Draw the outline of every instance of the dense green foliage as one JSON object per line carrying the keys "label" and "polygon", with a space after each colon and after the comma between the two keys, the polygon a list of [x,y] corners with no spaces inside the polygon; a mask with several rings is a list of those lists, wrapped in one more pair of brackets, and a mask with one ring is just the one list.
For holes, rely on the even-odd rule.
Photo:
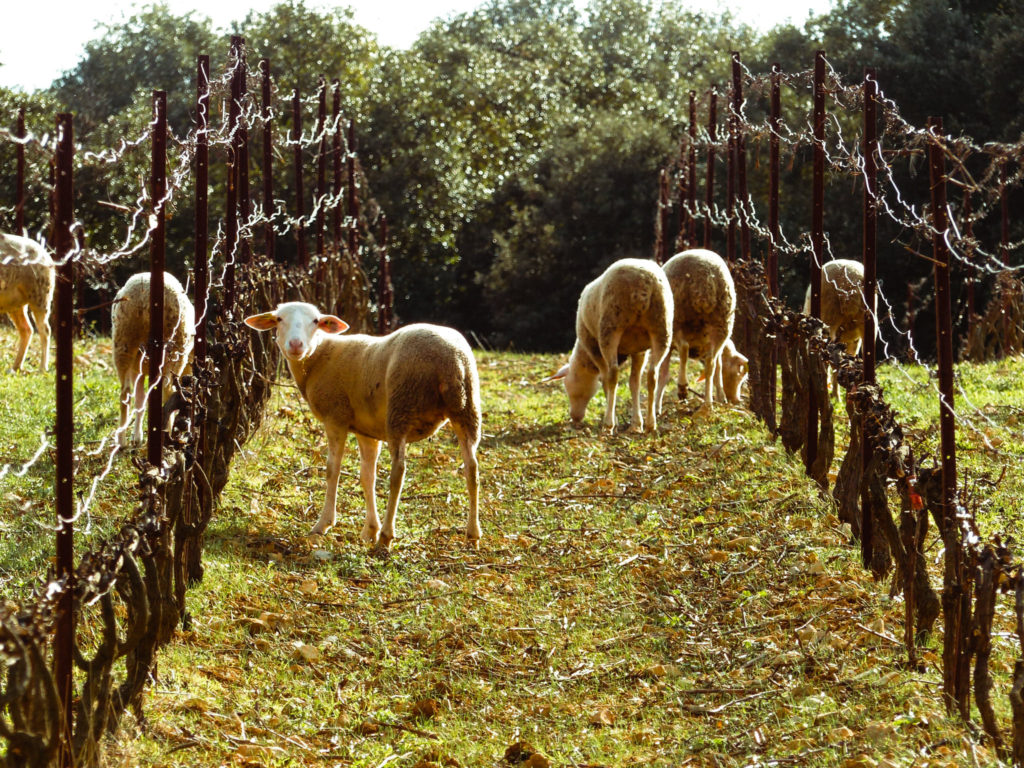
{"label": "dense green foliage", "polygon": [[[738,49],[751,72],[762,73],[777,61],[785,72],[806,71],[819,47],[847,82],[858,81],[865,65],[877,66],[884,90],[910,122],[921,126],[929,114],[945,115],[947,133],[967,132],[978,140],[1015,140],[1024,125],[1019,24],[1021,2],[843,0],[827,15],[762,33],[722,18],[642,0],[593,0],[584,10],[569,0],[491,0],[472,12],[437,21],[406,51],[381,47],[345,8],[321,9],[291,0],[262,13],[252,12],[231,29],[247,40],[250,71],[262,57],[270,58],[280,105],[297,87],[304,98],[307,126],[312,126],[317,77],[339,78],[344,113],[355,118],[369,190],[389,216],[398,317],[402,321],[429,319],[469,329],[492,345],[564,350],[571,342],[576,298],[582,286],[616,257],[652,253],[657,171],[672,158],[687,117],[687,94],[729,81],[729,52]],[[178,15],[157,3],[105,28],[86,48],[82,60],[44,93],[29,96],[0,90],[1,119],[12,123],[15,106],[27,101],[33,136],[52,134],[52,110],[72,109],[83,149],[95,151],[142,134],[150,118],[149,93],[154,87],[168,90],[172,128],[180,138],[192,127],[195,57],[210,53],[216,78],[225,68],[228,39],[199,14]],[[93,247],[111,249],[124,237],[125,215],[98,202],[134,205],[148,160],[145,144],[110,163],[90,163],[76,180],[80,217]],[[847,179],[830,182],[827,226],[838,256],[857,255],[860,217]],[[809,153],[802,147],[789,163],[783,182],[783,228],[799,237],[809,219]],[[37,146],[31,170],[30,229],[46,231],[45,153]],[[180,266],[191,251],[189,201],[186,193],[169,225],[172,266]],[[276,147],[275,194],[287,208],[294,197],[290,151]],[[223,204],[222,179],[215,147],[212,201],[215,217]],[[784,107],[796,126],[805,123],[807,105],[794,99]],[[794,299],[802,289],[802,269],[793,269],[782,282]],[[911,167],[902,178],[912,193],[920,192],[925,179]],[[9,205],[12,177],[0,178],[0,204]],[[926,274],[931,265],[922,259],[908,270],[910,279]],[[10,227],[10,209],[0,206],[0,227]],[[898,227],[882,233],[882,243],[900,238]],[[755,118],[764,105],[754,98],[746,108]],[[894,276],[902,284],[909,281],[905,262]],[[992,241],[994,224],[983,224],[980,235]],[[252,184],[260,181],[260,163],[253,159]],[[5,168],[13,149],[1,142]],[[763,184],[761,172],[752,174],[752,187]],[[282,239],[286,257],[294,239]],[[751,167],[763,160],[753,148]]]}

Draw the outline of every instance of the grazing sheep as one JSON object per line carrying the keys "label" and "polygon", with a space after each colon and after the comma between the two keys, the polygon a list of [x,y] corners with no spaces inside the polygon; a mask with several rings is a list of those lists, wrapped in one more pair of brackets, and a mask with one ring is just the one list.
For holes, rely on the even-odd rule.
{"label": "grazing sheep", "polygon": [[[150,333],[150,272],[134,274],[117,293],[112,310],[112,340],[114,362],[120,385],[120,424],[118,432],[119,445],[129,445],[128,422],[134,413],[134,429],[131,436],[131,443],[137,445],[142,442],[142,424],[145,394],[143,362]],[[173,275],[164,272],[164,364],[162,380],[162,393],[164,401],[171,395],[173,379],[190,370],[195,332],[195,310],[178,280]]]}
{"label": "grazing sheep", "polygon": [[[482,433],[478,376],[474,356],[464,337],[454,329],[428,324],[411,324],[380,338],[364,335],[337,336],[349,327],[338,317],[323,314],[313,305],[295,301],[279,305],[274,311],[247,317],[244,323],[261,332],[276,329],[276,339],[300,392],[316,418],[324,425],[328,441],[327,488],[322,514],[310,533],[323,535],[336,521],[336,495],[341,462],[348,432],[355,432],[360,454],[360,480],[366,505],[366,517],[361,536],[365,542],[388,548],[394,536],[394,520],[404,480],[407,444],[429,437],[448,419],[459,441],[470,505],[465,537],[476,547],[481,535],[478,519],[478,465],[475,452]],[[381,441],[387,441],[392,463],[387,509],[383,527],[378,517],[375,498],[375,476]]]}
{"label": "grazing sheep", "polygon": [[[822,268],[821,319],[828,327],[831,340],[845,344],[848,354],[858,355],[863,338],[865,301],[863,297],[864,265],[856,260],[838,259],[824,263]],[[809,285],[805,296],[804,313],[809,315],[811,308],[811,290]],[[838,395],[838,381],[828,369],[832,380],[833,397]]]}
{"label": "grazing sheep", "polygon": [[20,370],[33,334],[33,330],[28,316],[30,310],[40,337],[40,369],[45,372],[48,368],[50,331],[48,322],[55,282],[55,264],[42,245],[25,237],[0,233],[0,313],[8,313],[19,334],[19,345],[13,367],[16,372]]}
{"label": "grazing sheep", "polygon": [[[582,423],[587,405],[597,390],[599,380],[603,384],[606,400],[603,428],[610,433],[615,432],[615,404],[620,363],[627,357],[631,358],[630,387],[632,402],[631,432],[655,431],[667,374],[657,377],[661,365],[668,352],[671,335],[673,306],[670,286],[660,267],[648,259],[622,259],[609,266],[603,274],[584,287],[578,305],[576,327],[577,337],[569,362],[547,380],[563,379],[570,403],[570,417],[575,427]],[[648,358],[648,349],[651,357],[647,375],[646,425],[640,411],[639,394],[640,377]]]}
{"label": "grazing sheep", "polygon": [[[713,385],[720,399],[725,399],[721,373],[718,369],[724,348],[732,333],[736,302],[735,286],[727,264],[718,254],[704,249],[692,249],[676,254],[664,264],[663,268],[671,286],[674,303],[674,318],[672,340],[672,348],[678,351],[680,358],[680,371],[677,390],[680,399],[685,399],[687,390],[686,365],[691,347],[697,347],[703,352],[705,390],[704,403],[697,413],[708,413],[713,403]],[[663,361],[662,377],[668,379],[671,353]],[[746,364],[746,357],[741,361],[737,358],[734,365]],[[738,381],[733,394],[738,402]]]}
{"label": "grazing sheep", "polygon": [[[717,398],[735,405],[740,405],[742,387],[747,378],[748,372],[748,358],[737,350],[732,340],[728,338],[722,348],[722,353],[715,368],[715,393]],[[703,374],[698,378],[698,382],[703,380]],[[690,353],[693,354],[695,348],[691,348]]]}

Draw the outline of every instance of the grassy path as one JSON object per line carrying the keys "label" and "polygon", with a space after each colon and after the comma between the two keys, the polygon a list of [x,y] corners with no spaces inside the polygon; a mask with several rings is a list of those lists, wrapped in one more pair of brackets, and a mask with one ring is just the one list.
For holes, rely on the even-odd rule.
{"label": "grassy path", "polygon": [[448,431],[412,447],[392,557],[374,560],[357,540],[363,517],[353,441],[343,464],[338,525],[325,538],[306,538],[323,498],[325,440],[294,388],[282,387],[263,430],[247,447],[209,538],[205,582],[189,595],[191,623],[163,655],[147,706],[150,727],[143,733],[130,722],[112,748],[111,765],[417,766],[897,766],[996,765],[993,755],[942,714],[937,654],[927,649],[924,673],[899,668],[902,603],[861,569],[843,528],[791,458],[741,409],[723,409],[701,422],[671,394],[658,436],[596,436],[600,397],[590,404],[587,430],[571,431],[562,390],[534,383],[555,367],[555,357],[479,354],[485,413],[481,458],[484,540],[478,552],[464,546],[465,494],[454,439]]}

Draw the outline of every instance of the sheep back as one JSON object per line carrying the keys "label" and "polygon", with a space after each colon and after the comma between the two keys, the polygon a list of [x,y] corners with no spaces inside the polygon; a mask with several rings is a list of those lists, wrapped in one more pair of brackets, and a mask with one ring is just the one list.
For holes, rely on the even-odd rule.
{"label": "sheep back", "polygon": [[670,337],[672,306],[671,289],[661,268],[653,261],[642,259],[623,259],[614,263],[600,276],[588,284],[582,291],[578,306],[576,329],[579,342],[594,360],[601,360],[600,340],[622,328],[623,332],[617,351],[619,359],[651,348],[652,337],[660,339],[667,350]]}
{"label": "sheep back", "polygon": [[736,293],[733,279],[726,263],[718,254],[706,249],[692,249],[677,254],[667,261],[663,268],[671,286],[674,305],[673,333],[680,333],[691,346],[706,348],[712,336],[717,337],[718,344],[731,337],[733,327],[736,303]]}
{"label": "sheep back", "polygon": [[463,336],[455,329],[427,324],[412,324],[383,337],[361,335],[331,336],[323,338],[301,371],[293,367],[296,380],[313,413],[318,419],[375,439],[384,440],[403,434],[410,442],[429,437],[448,418],[478,440],[481,428],[479,381],[472,351]]}
{"label": "sheep back", "polygon": [[[112,311],[112,336],[115,364],[120,375],[138,360],[149,339],[150,331],[150,273],[134,274],[117,293]],[[166,345],[165,354],[173,373],[181,374],[191,356],[195,333],[195,317],[194,308],[179,281],[172,274],[164,273],[164,338]]]}
{"label": "sheep back", "polygon": [[27,305],[35,311],[43,311],[48,314],[54,292],[55,278],[55,264],[42,245],[26,237],[0,233],[0,313],[14,312]]}
{"label": "sheep back", "polygon": [[[845,343],[858,340],[863,336],[864,304],[862,292],[864,277],[863,263],[848,259],[837,259],[825,263],[822,269],[821,319],[829,328],[834,338]],[[811,291],[809,286],[805,296],[804,313],[810,314]]]}

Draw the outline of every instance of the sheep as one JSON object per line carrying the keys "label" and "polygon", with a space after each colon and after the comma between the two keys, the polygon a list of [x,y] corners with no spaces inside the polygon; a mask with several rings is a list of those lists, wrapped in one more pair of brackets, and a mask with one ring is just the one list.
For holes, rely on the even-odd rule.
{"label": "sheep", "polygon": [[[661,364],[668,352],[673,318],[673,305],[669,283],[660,267],[650,260],[627,258],[615,262],[583,289],[578,304],[576,326],[577,338],[568,363],[547,380],[563,380],[570,404],[570,417],[574,426],[579,427],[584,417],[587,405],[597,390],[599,381],[603,383],[606,405],[602,426],[609,433],[614,433],[616,394],[620,364],[627,357],[631,358],[630,387],[632,402],[631,432],[655,432],[667,375],[658,377]],[[647,383],[646,424],[640,410],[639,393],[640,378],[650,351]]]}
{"label": "sheep", "polygon": [[[741,403],[741,392],[749,371],[748,358],[737,350],[732,339],[727,339],[722,348],[722,353],[715,368],[715,396],[732,404],[737,405]],[[697,382],[704,380],[702,373]],[[693,355],[694,350],[692,346],[689,353]]]}
{"label": "sheep", "polygon": [[[477,547],[482,534],[478,518],[478,464],[475,453],[481,437],[482,421],[478,375],[474,356],[463,335],[451,328],[423,323],[405,326],[383,337],[354,334],[338,336],[349,327],[344,321],[307,303],[293,302],[278,305],[277,309],[248,317],[243,322],[260,332],[276,329],[276,339],[299,390],[317,420],[324,425],[328,442],[327,489],[320,517],[310,535],[322,535],[336,522],[336,496],[341,462],[348,433],[355,432],[360,454],[360,477],[367,513],[361,535],[362,541],[386,551],[394,538],[394,521],[405,475],[406,445],[429,437],[447,420],[452,426],[461,450],[470,509],[465,534],[471,545]],[[381,441],[386,441],[391,455],[390,485],[383,527],[376,511],[375,476]]]}
{"label": "sheep", "polygon": [[[132,275],[115,296],[112,312],[112,342],[114,363],[120,385],[120,421],[118,431],[118,441],[121,447],[142,443],[142,424],[145,395],[143,361],[146,357],[145,350],[150,334],[150,272]],[[164,272],[164,302],[163,335],[165,343],[162,382],[162,397],[165,402],[172,393],[172,380],[190,371],[195,333],[195,311],[180,282],[172,275]],[[134,413],[134,428],[129,440],[128,423]]]}
{"label": "sheep", "polygon": [[[849,355],[858,355],[863,338],[865,301],[863,295],[864,271],[862,262],[846,259],[837,259],[826,263],[822,266],[821,319],[828,327],[830,338],[844,344]],[[804,305],[804,313],[809,315],[811,310],[811,289],[808,285]],[[830,372],[833,396],[838,396],[838,381]]]}
{"label": "sheep", "polygon": [[45,248],[38,243],[25,237],[0,233],[0,313],[8,313],[19,334],[19,344],[13,367],[14,371],[20,371],[34,331],[27,315],[31,312],[40,338],[40,369],[45,372],[48,368],[50,331],[49,318],[55,283],[55,265]]}
{"label": "sheep", "polygon": [[[687,390],[686,366],[691,346],[702,350],[704,364],[703,377],[705,383],[704,402],[697,413],[708,413],[713,405],[713,386],[720,400],[726,400],[722,373],[719,369],[724,348],[732,334],[736,303],[735,286],[727,264],[718,254],[706,249],[692,249],[676,254],[664,264],[663,269],[671,286],[674,304],[672,347],[680,355],[680,369],[677,391],[680,399],[685,399]],[[738,373],[747,360],[733,357],[734,347],[730,352],[730,369],[735,368]],[[664,359],[662,375],[668,379],[671,353]],[[739,398],[739,381],[734,388],[730,385],[730,391],[737,403]]]}

